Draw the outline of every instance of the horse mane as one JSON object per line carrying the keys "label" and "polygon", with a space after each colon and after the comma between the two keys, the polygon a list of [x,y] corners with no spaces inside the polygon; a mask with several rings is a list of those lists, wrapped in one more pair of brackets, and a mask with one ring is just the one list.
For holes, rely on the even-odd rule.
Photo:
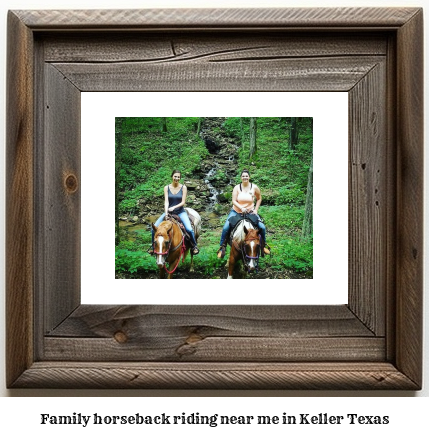
{"label": "horse mane", "polygon": [[255,229],[255,227],[252,223],[247,220],[243,219],[243,220],[239,222],[233,231],[232,237],[233,238],[231,239],[237,243],[244,241],[245,237],[244,227],[245,228],[250,229]]}
{"label": "horse mane", "polygon": [[162,221],[158,227],[158,229],[163,229],[167,232],[172,228],[173,224],[171,221]]}

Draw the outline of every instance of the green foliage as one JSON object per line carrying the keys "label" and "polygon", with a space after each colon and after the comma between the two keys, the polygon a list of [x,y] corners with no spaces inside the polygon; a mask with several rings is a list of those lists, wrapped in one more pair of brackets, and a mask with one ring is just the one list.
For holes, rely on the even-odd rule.
{"label": "green foliage", "polygon": [[[313,135],[311,118],[298,118],[299,141],[294,150],[289,148],[289,118],[266,118],[257,118],[257,138],[258,150],[250,161],[249,156],[249,118],[243,118],[243,135],[245,139],[239,155],[239,169],[246,168],[250,171],[251,178],[262,190],[267,189],[278,191],[282,189],[287,198],[283,203],[281,199],[276,204],[304,204],[308,173],[311,160]],[[225,129],[230,136],[241,138],[241,126],[239,117],[231,117],[226,120]],[[237,174],[236,183],[240,183],[240,174]],[[293,188],[294,192],[286,193],[285,188],[289,190]],[[303,199],[298,199],[300,194]]]}
{"label": "green foliage", "polygon": [[115,269],[117,273],[129,273],[133,274],[139,271],[153,271],[154,268],[153,261],[147,254],[139,251],[133,251],[125,249],[117,249],[115,252]]}
{"label": "green foliage", "polygon": [[305,195],[301,188],[300,188],[295,185],[288,185],[279,189],[279,194],[275,200],[275,205],[284,205],[288,204],[293,205],[303,205],[305,201]]}
{"label": "green foliage", "polygon": [[305,211],[304,208],[297,208],[289,206],[281,205],[283,206],[276,206],[266,207],[262,206],[259,211],[264,220],[265,225],[270,229],[277,229],[281,230],[285,232],[293,230],[294,231],[299,231],[301,227],[303,220]]}
{"label": "green foliage", "polygon": [[274,269],[290,269],[300,273],[311,271],[313,267],[313,249],[312,238],[303,241],[301,237],[301,229],[305,211],[303,207],[299,208],[288,205],[281,206],[261,207],[260,211],[266,226],[273,234],[269,242],[272,249],[273,256],[270,260],[270,267]]}
{"label": "green foliage", "polygon": [[120,204],[120,213],[127,213],[134,214],[137,208],[137,199],[135,198],[125,198]]}
{"label": "green foliage", "polygon": [[272,244],[272,248],[275,255],[271,268],[276,269],[290,269],[299,272],[304,272],[311,271],[313,267],[313,247],[312,240],[302,242],[299,237],[294,237],[276,241]]}
{"label": "green foliage", "polygon": [[160,132],[160,118],[126,118],[122,130],[122,144],[120,155],[115,157],[120,161],[120,168],[119,190],[122,194],[120,198],[119,210],[121,214],[128,213],[134,213],[138,199],[145,197],[163,197],[163,187],[170,180],[171,172],[175,169],[181,170],[183,176],[189,176],[199,166],[200,160],[206,156],[208,152],[202,140],[195,135],[198,118],[167,118],[167,132]]}

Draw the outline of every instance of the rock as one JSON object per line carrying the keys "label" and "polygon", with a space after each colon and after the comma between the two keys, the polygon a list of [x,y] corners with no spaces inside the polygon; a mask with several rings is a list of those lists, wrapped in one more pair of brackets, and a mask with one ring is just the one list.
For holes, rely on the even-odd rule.
{"label": "rock", "polygon": [[228,206],[224,206],[220,204],[215,204],[214,209],[213,207],[213,212],[218,215],[222,215],[226,213],[229,209],[230,208],[228,204]]}
{"label": "rock", "polygon": [[195,204],[196,200],[196,196],[191,194],[187,196],[186,201],[187,205],[190,205]]}
{"label": "rock", "polygon": [[196,190],[199,185],[199,180],[186,180],[184,183],[186,186],[188,190],[188,191],[192,191]]}

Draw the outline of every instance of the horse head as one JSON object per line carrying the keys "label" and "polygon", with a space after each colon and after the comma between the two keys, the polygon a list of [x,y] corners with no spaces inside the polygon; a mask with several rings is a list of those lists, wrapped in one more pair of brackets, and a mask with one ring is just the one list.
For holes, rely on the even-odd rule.
{"label": "horse head", "polygon": [[166,258],[170,250],[172,237],[171,236],[171,232],[173,225],[171,221],[163,221],[157,228],[152,222],[152,226],[155,233],[154,238],[154,253],[156,256],[156,262],[159,268],[161,268],[164,266]]}
{"label": "horse head", "polygon": [[249,228],[244,227],[245,236],[242,248],[243,256],[243,260],[247,268],[248,272],[252,272],[256,270],[258,265],[260,250],[260,242],[259,229],[255,229]]}

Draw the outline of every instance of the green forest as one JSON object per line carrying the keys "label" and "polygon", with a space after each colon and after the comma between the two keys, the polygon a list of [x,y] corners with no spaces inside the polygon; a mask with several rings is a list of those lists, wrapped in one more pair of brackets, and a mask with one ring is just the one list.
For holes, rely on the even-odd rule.
{"label": "green forest", "polygon": [[267,242],[271,248],[271,254],[260,259],[258,272],[247,276],[248,279],[268,278],[273,279],[312,278],[313,260],[312,210],[313,200],[313,165],[312,160],[313,138],[312,118],[290,117],[226,117],[210,118],[188,117],[165,118],[117,117],[115,121],[115,187],[115,254],[116,278],[157,278],[158,271],[154,258],[146,252],[151,244],[151,225],[163,212],[163,187],[170,183],[172,170],[179,170],[188,189],[186,206],[194,209],[202,216],[202,233],[198,241],[200,252],[194,259],[194,273],[188,273],[189,257],[179,265],[174,278],[194,278],[223,279],[227,276],[226,266],[229,250],[225,259],[217,259],[221,231],[231,206],[231,195],[234,186],[240,182],[241,169],[249,169],[251,180],[261,189],[262,203],[259,212],[267,228]]}

